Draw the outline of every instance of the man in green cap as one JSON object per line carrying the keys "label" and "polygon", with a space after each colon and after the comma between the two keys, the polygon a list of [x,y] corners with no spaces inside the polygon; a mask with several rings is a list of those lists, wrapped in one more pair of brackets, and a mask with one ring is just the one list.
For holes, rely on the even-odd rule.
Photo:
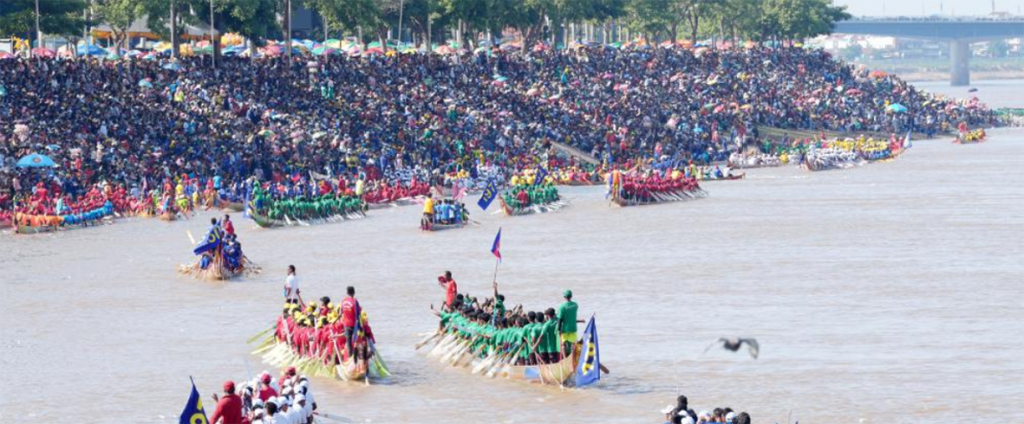
{"label": "man in green cap", "polygon": [[572,301],[572,290],[565,290],[563,294],[565,301],[559,308],[557,312],[557,319],[559,327],[560,339],[563,346],[563,355],[567,356],[572,354],[573,345],[577,342],[577,320],[578,304]]}

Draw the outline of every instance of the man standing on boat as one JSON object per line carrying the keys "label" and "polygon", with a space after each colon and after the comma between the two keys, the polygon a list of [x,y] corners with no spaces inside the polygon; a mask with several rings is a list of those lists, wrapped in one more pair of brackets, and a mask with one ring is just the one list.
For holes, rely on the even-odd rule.
{"label": "man standing on boat", "polygon": [[358,301],[354,298],[355,292],[354,287],[350,286],[347,289],[347,297],[344,298],[341,304],[341,322],[344,329],[344,333],[346,348],[346,353],[354,358],[353,353],[353,339],[356,335],[355,328],[357,316],[357,311],[359,308]]}
{"label": "man standing on boat", "polygon": [[565,356],[571,355],[573,347],[577,339],[577,322],[582,322],[577,320],[578,304],[572,301],[572,290],[565,290],[563,294],[565,301],[558,309],[557,318],[559,327],[560,339],[562,343],[562,354]]}
{"label": "man standing on boat", "polygon": [[229,215],[225,214],[222,226],[226,235],[234,235],[235,233],[234,227]]}
{"label": "man standing on boat", "polygon": [[304,304],[301,298],[299,286],[299,280],[296,274],[296,269],[294,265],[288,265],[288,272],[284,289],[284,296],[286,300],[286,303],[300,304]]}
{"label": "man standing on boat", "polygon": [[451,272],[446,270],[444,276],[438,277],[439,285],[446,290],[446,296],[444,304],[442,306],[442,310],[445,309],[451,310],[456,298],[458,290],[456,281],[452,277]]}
{"label": "man standing on boat", "polygon": [[434,201],[432,197],[432,193],[428,192],[424,201],[423,216],[421,220],[421,227],[427,229],[432,222],[434,214]]}

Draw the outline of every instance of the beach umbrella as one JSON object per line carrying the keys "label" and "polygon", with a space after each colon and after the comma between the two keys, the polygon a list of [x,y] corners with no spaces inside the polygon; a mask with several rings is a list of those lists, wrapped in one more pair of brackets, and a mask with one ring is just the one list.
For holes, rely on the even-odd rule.
{"label": "beach umbrella", "polygon": [[47,156],[33,153],[19,159],[16,166],[22,168],[56,167],[56,165],[52,159]]}
{"label": "beach umbrella", "polygon": [[890,105],[885,109],[888,111],[896,113],[902,113],[907,112],[908,109],[904,106],[900,104],[896,103]]}
{"label": "beach umbrella", "polygon": [[341,40],[337,39],[327,39],[323,44],[327,47],[336,49],[340,49],[342,48],[342,44]]}
{"label": "beach umbrella", "polygon": [[873,78],[883,78],[887,76],[888,75],[885,71],[879,70],[874,70],[869,73],[869,76]]}
{"label": "beach umbrella", "polygon": [[315,55],[320,56],[325,55],[325,53],[328,49],[328,47],[324,46],[320,46],[318,47],[317,47],[312,50],[312,54]]}
{"label": "beach umbrella", "polygon": [[858,95],[862,94],[862,91],[858,89],[854,88],[853,88],[846,90],[846,94],[851,95]]}
{"label": "beach umbrella", "polygon": [[382,48],[378,47],[371,47],[373,48],[368,48],[365,52],[361,53],[365,56],[371,55],[384,54],[384,52]]}
{"label": "beach umbrella", "polygon": [[12,54],[4,51],[0,51],[0,59],[12,59],[16,57]]}
{"label": "beach umbrella", "polygon": [[434,48],[434,53],[436,53],[442,55],[446,55],[454,53],[454,49],[451,47],[447,45],[442,45],[435,49]]}
{"label": "beach umbrella", "polygon": [[36,48],[31,51],[34,56],[39,56],[48,58],[52,58],[56,57],[56,52],[50,49],[39,47],[41,48]]}

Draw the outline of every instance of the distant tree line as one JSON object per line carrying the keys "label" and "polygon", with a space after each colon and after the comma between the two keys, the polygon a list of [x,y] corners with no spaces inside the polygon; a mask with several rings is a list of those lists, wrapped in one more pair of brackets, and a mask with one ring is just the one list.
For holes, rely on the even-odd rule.
{"label": "distant tree line", "polygon": [[[643,39],[651,42],[708,39],[784,43],[830,33],[835,22],[850,17],[843,6],[833,6],[829,0],[212,0],[216,31],[239,33],[259,45],[267,39],[285,38],[288,12],[300,6],[311,8],[323,18],[316,38],[358,37],[362,42],[398,38],[419,44],[454,41],[472,49],[483,40],[499,38],[509,30],[522,36],[524,49],[542,40],[561,45],[576,39],[604,42]],[[187,25],[210,23],[210,0],[40,0],[40,30],[49,35],[63,37],[73,42],[79,39],[87,26],[103,23],[109,26],[116,44],[126,43],[130,24],[145,17],[150,30],[170,40],[172,31],[180,37]],[[2,0],[0,4],[0,37],[35,38],[35,0]]]}

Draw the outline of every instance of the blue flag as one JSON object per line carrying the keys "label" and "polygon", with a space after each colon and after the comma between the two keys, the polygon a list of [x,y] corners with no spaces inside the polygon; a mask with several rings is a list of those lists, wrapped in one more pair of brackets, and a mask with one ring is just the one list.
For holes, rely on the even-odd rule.
{"label": "blue flag", "polygon": [[187,403],[181,415],[179,422],[181,424],[204,424],[208,423],[208,420],[204,410],[200,396],[195,386],[193,380],[192,385],[192,389]]}
{"label": "blue flag", "polygon": [[198,255],[215,249],[219,247],[221,243],[221,232],[219,226],[213,226],[208,232],[205,238],[201,240],[194,250],[194,254]]}
{"label": "blue flag", "polygon": [[538,165],[538,168],[536,172],[534,183],[535,186],[542,184],[548,175],[548,173],[543,166]]}
{"label": "blue flag", "polygon": [[486,211],[489,206],[494,200],[498,195],[498,187],[496,182],[492,178],[482,194],[478,204],[482,209]]}
{"label": "blue flag", "polygon": [[578,366],[576,372],[576,387],[583,387],[597,382],[600,378],[600,360],[598,340],[595,318],[592,316],[588,323],[583,336],[581,354]]}

